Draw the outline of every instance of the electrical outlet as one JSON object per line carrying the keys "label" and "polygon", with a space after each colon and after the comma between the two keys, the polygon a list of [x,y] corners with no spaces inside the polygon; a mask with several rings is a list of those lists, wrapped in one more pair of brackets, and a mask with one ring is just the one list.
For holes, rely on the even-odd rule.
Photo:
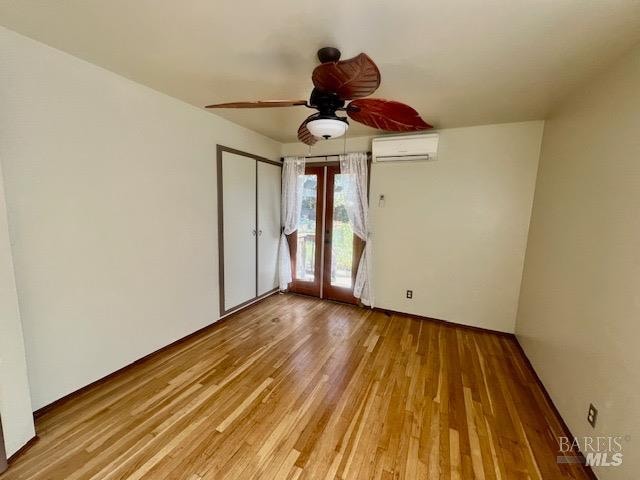
{"label": "electrical outlet", "polygon": [[595,428],[598,412],[596,408],[592,403],[591,405],[590,403],[588,412],[587,419],[592,428]]}
{"label": "electrical outlet", "polygon": [[413,291],[411,290],[407,290],[406,293],[406,298],[408,299],[412,299],[413,297]]}

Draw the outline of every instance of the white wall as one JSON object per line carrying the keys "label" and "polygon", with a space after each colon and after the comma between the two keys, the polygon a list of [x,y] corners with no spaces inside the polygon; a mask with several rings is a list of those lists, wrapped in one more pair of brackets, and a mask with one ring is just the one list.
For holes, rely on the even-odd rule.
{"label": "white wall", "polygon": [[[441,130],[438,161],[374,164],[370,192],[374,237],[374,262],[376,303],[381,307],[506,332],[514,331],[521,278],[543,126],[543,122],[521,123]],[[406,289],[413,290],[413,299],[406,299]],[[379,206],[379,195],[385,195],[384,207]]]}
{"label": "white wall", "polygon": [[35,435],[34,429],[23,337],[16,289],[7,221],[2,169],[0,164],[0,416],[5,444],[6,454],[10,456]]}
{"label": "white wall", "polygon": [[34,409],[43,406],[219,318],[216,189],[216,142],[276,160],[280,154],[279,143],[37,42],[0,28],[0,142],[16,275]]}
{"label": "white wall", "polygon": [[[638,345],[640,333],[640,71],[640,45],[601,75],[577,91],[555,113],[546,125],[528,245],[516,335],[573,434],[577,436],[631,435],[621,468],[596,468],[598,478],[605,480],[637,478],[640,467],[640,352]],[[585,420],[590,401],[600,410],[595,431]]]}
{"label": "white wall", "polygon": [[[371,214],[374,232],[374,282],[376,306],[500,331],[513,333],[543,126],[543,122],[517,123],[441,130],[438,161],[432,162],[412,162],[373,164],[370,193]],[[312,150],[312,155],[341,153],[344,149],[342,140],[317,143]],[[370,150],[370,137],[350,138],[346,151]],[[305,154],[304,147],[288,144],[283,146],[283,154]],[[413,300],[406,299],[406,290],[413,290]],[[379,206],[379,197],[385,195],[384,207]]]}

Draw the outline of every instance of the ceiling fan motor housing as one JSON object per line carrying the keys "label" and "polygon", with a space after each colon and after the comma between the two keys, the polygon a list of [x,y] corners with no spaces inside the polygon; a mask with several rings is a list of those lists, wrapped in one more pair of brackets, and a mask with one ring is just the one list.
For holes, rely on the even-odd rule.
{"label": "ceiling fan motor housing", "polygon": [[335,92],[324,92],[314,87],[310,97],[309,105],[318,110],[321,115],[331,116],[335,116],[336,111],[344,108],[345,102]]}

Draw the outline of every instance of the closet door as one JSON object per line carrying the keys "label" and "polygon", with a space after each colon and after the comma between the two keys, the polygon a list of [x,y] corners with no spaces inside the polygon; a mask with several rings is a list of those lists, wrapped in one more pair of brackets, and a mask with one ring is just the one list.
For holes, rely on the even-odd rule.
{"label": "closet door", "polygon": [[222,314],[255,298],[257,286],[256,263],[256,239],[257,235],[256,226],[256,159],[223,150],[221,164],[222,210],[223,244],[221,249],[224,274],[222,278],[221,292],[224,297]]}
{"label": "closet door", "polygon": [[278,252],[280,233],[281,176],[281,166],[268,163],[259,160],[257,164],[258,184],[257,198],[258,212],[258,297],[275,289],[278,285],[277,274]]}

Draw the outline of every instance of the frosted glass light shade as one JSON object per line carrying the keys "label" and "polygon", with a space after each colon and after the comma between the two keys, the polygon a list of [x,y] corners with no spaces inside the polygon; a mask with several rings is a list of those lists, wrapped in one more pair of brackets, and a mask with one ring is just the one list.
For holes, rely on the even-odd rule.
{"label": "frosted glass light shade", "polygon": [[306,125],[311,134],[316,137],[327,139],[339,137],[345,134],[348,128],[348,124],[344,121],[336,119],[317,119],[309,122]]}

